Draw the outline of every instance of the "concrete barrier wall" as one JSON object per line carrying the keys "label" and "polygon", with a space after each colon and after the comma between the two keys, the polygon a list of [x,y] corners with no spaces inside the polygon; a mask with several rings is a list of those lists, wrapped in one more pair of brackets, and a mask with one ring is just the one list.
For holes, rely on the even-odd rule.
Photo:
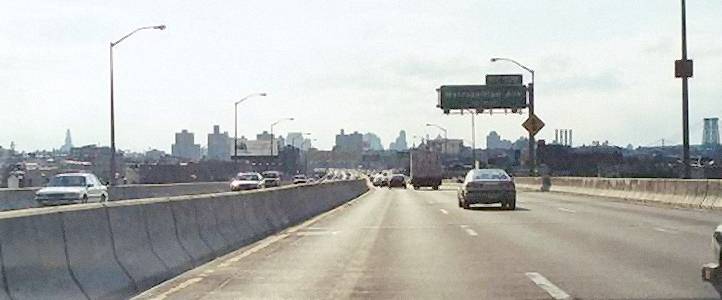
{"label": "concrete barrier wall", "polygon": [[[646,178],[610,178],[552,177],[550,191],[600,196],[623,199],[632,201],[651,202],[671,204],[676,206],[702,208],[722,208],[722,180],[714,179],[668,179]],[[517,187],[524,189],[539,190],[541,186],[541,180],[537,177],[519,177],[515,179]]]}
{"label": "concrete barrier wall", "polygon": [[365,180],[358,180],[283,187],[277,189],[144,199],[43,208],[0,213],[0,299],[126,299],[192,268],[347,202],[369,190]]}
{"label": "concrete barrier wall", "polygon": [[[136,199],[190,195],[217,193],[229,191],[229,186],[227,182],[200,182],[198,183],[155,184],[125,185],[121,185],[110,188],[109,193],[110,201]],[[34,200],[34,194],[41,188],[37,187],[32,188],[10,189],[0,189],[0,211],[15,210],[20,209],[41,207],[41,205]]]}

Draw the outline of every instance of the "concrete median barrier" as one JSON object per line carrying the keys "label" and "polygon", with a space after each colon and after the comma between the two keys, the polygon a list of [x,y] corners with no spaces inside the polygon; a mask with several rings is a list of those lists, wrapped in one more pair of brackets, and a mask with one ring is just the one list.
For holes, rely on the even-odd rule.
{"label": "concrete median barrier", "polygon": [[217,201],[214,195],[203,201],[188,201],[194,205],[196,212],[198,228],[201,239],[212,249],[214,256],[220,256],[228,251],[230,243],[224,239],[218,226],[217,220],[212,207],[213,202]]}
{"label": "concrete median barrier", "polygon": [[107,207],[107,211],[117,259],[120,264],[127,272],[139,290],[145,290],[160,283],[166,278],[170,276],[169,269],[154,251],[152,246],[151,237],[146,229],[142,205],[134,205],[130,203],[117,202],[112,204]]}
{"label": "concrete median barrier", "polygon": [[342,204],[366,192],[368,188],[364,181],[341,181],[314,185],[296,186],[262,191],[154,198],[99,204],[87,204],[0,213],[0,299],[125,299],[201,264]]}
{"label": "concrete median barrier", "polygon": [[172,210],[168,202],[153,202],[142,205],[142,210],[144,214],[144,220],[153,250],[163,262],[168,269],[168,277],[176,276],[192,268],[193,266],[193,259],[187,251],[183,247],[178,239],[177,230]]}
{"label": "concrete median barrier", "polygon": [[[597,196],[643,202],[660,203],[683,207],[704,208],[711,208],[722,207],[722,180],[714,179],[668,179],[646,178],[626,178],[566,177],[553,177],[550,191]],[[519,177],[514,179],[518,187],[525,189],[539,190],[540,183],[538,178],[524,177]]]}
{"label": "concrete median barrier", "polygon": [[[229,191],[229,187],[227,182],[196,182],[194,183],[154,184],[146,184],[124,185],[114,186],[109,189],[109,200],[113,201],[162,197],[168,197],[186,195],[192,195],[216,193],[220,193]],[[15,210],[42,207],[34,198],[35,194],[41,187],[33,187],[31,188],[7,189],[0,189],[0,211]]]}
{"label": "concrete median barrier", "polygon": [[83,291],[92,299],[125,299],[135,294],[138,290],[128,273],[118,262],[114,247],[114,237],[111,232],[106,209],[98,204],[85,208],[61,212],[66,239],[65,243],[69,266]]}
{"label": "concrete median barrier", "polygon": [[174,217],[175,224],[179,241],[182,246],[187,252],[191,256],[194,266],[203,264],[211,260],[214,255],[213,250],[207,242],[203,240],[200,234],[200,227],[197,220],[196,211],[190,197],[184,197],[181,199],[172,200],[170,204]]}
{"label": "concrete median barrier", "polygon": [[[85,299],[85,295],[78,285],[68,267],[65,246],[63,223],[60,214],[19,215],[11,214],[0,219],[0,245],[5,279],[1,282],[7,282],[7,289],[13,299]],[[0,299],[10,299],[6,293],[4,286],[0,291]]]}

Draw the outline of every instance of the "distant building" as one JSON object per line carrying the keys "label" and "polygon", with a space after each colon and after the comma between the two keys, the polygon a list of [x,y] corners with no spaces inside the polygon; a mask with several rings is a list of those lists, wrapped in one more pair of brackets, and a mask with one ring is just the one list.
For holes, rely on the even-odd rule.
{"label": "distant building", "polygon": [[376,134],[372,133],[367,133],[362,136],[363,143],[363,150],[366,151],[379,151],[383,150],[383,146],[380,139]]}
{"label": "distant building", "polygon": [[[90,162],[92,165],[92,171],[105,182],[109,180],[108,175],[110,172],[110,157],[111,151],[109,147],[105,146],[99,147],[95,145],[88,145],[80,147],[72,147],[67,158],[66,159],[83,162]],[[116,152],[116,154],[117,178],[122,178],[124,175],[125,164],[124,163],[124,152]]]}
{"label": "distant building", "polygon": [[718,118],[704,118],[704,123],[702,143],[705,146],[715,146],[719,145],[719,137],[720,139],[719,133]]}
{"label": "distant building", "polygon": [[71,135],[69,128],[68,130],[67,128],[66,132],[64,144],[59,149],[61,153],[69,153],[70,151],[73,147]]}
{"label": "distant building", "polygon": [[172,155],[178,157],[187,159],[192,161],[196,161],[200,160],[201,156],[201,149],[200,145],[194,143],[194,134],[183,128],[182,132],[175,134],[175,144],[172,145]]}
{"label": "distant building", "polygon": [[448,155],[459,155],[463,148],[463,140],[459,139],[445,139],[439,136],[434,139],[429,139],[425,141],[425,145],[426,144],[433,149],[443,154]]}
{"label": "distant building", "polygon": [[145,155],[145,160],[147,161],[156,162],[166,155],[167,154],[163,151],[155,149],[151,149],[153,150],[146,151],[144,155]]}
{"label": "distant building", "polygon": [[[239,157],[252,156],[270,156],[273,152],[273,156],[278,156],[281,148],[285,141],[282,137],[271,139],[271,134],[266,131],[256,135],[256,140],[249,140],[243,136],[240,137],[237,142],[238,146],[238,150],[237,152]],[[230,140],[230,145],[229,149],[233,151],[234,143],[232,137]],[[231,155],[233,155],[232,151]]]}
{"label": "distant building", "polygon": [[503,140],[499,134],[495,131],[492,131],[487,135],[486,140],[486,148],[489,149],[511,149],[512,147],[512,142],[508,140]]}
{"label": "distant building", "polygon": [[217,125],[213,125],[213,133],[208,134],[207,159],[212,160],[220,160],[227,161],[231,159],[232,140],[229,136],[227,132],[220,133],[220,127]]}
{"label": "distant building", "polygon": [[301,147],[301,150],[305,151],[309,151],[312,147],[313,149],[312,140],[308,138],[305,138]]}
{"label": "distant building", "polygon": [[390,143],[389,149],[392,150],[400,151],[404,151],[408,150],[408,147],[406,137],[406,132],[402,129],[399,133],[399,135],[394,142]]}
{"label": "distant building", "polygon": [[264,131],[261,133],[256,135],[256,139],[260,141],[267,141],[272,139],[273,137],[273,135],[266,131]]}
{"label": "distant building", "polygon": [[286,137],[286,141],[290,146],[304,150],[308,150],[307,149],[303,149],[305,143],[304,134],[300,132],[289,132]]}
{"label": "distant building", "polygon": [[337,136],[336,134],[335,145],[333,149],[336,152],[361,153],[363,150],[363,137],[361,133],[355,132],[351,134],[345,134],[343,128]]}

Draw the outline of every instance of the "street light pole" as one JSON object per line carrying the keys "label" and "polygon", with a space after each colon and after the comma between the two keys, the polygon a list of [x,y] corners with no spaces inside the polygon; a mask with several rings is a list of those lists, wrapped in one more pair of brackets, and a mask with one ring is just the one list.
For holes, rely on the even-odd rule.
{"label": "street light pole", "polygon": [[[506,58],[491,58],[491,62],[501,61],[505,61],[510,62],[518,66],[527,71],[531,74],[531,82],[528,87],[529,99],[529,116],[534,115],[534,94],[535,72],[533,69],[531,69],[512,59]],[[528,145],[530,174],[531,176],[535,176],[536,162],[536,155],[535,138],[533,133],[529,131],[529,141]]]}
{"label": "street light pole", "polygon": [[156,26],[147,26],[138,28],[114,42],[110,42],[109,47],[109,55],[110,61],[109,65],[110,71],[110,137],[110,148],[111,153],[110,158],[110,171],[109,182],[111,186],[116,184],[115,176],[116,172],[116,161],[115,157],[116,151],[115,143],[114,108],[114,92],[113,59],[113,47],[140,30],[151,29],[166,30],[166,25],[158,25]]}
{"label": "street light pole", "polygon": [[477,167],[476,160],[476,151],[475,142],[476,138],[475,129],[475,117],[476,113],[474,110],[470,109],[465,109],[470,112],[471,118],[472,138],[472,163],[475,169]]}
{"label": "street light pole", "polygon": [[448,139],[447,129],[440,126],[436,124],[427,123],[426,126],[429,127],[435,127],[443,131],[444,135],[444,141],[442,153],[448,155],[447,143]]}
{"label": "street light pole", "polygon": [[247,96],[235,102],[234,103],[234,154],[233,159],[236,160],[238,159],[237,149],[238,151],[238,145],[237,140],[238,142],[237,131],[238,127],[236,126],[238,125],[237,118],[238,117],[237,110],[238,104],[242,103],[243,102],[249,98],[256,96],[265,96],[268,94],[264,93],[255,93]]}
{"label": "street light pole", "polygon": [[473,168],[477,170],[478,166],[476,158],[475,136],[475,113],[473,112],[471,113],[472,135],[472,158]]}
{"label": "street light pole", "polygon": [[[690,156],[689,133],[689,120],[688,85],[688,78],[692,74],[683,74],[682,79],[682,106],[683,128],[683,157],[684,171],[683,178],[687,179],[691,178]],[[684,63],[688,60],[687,53],[686,21],[686,0],[681,0],[681,29],[682,51],[682,62]]]}
{"label": "street light pole", "polygon": [[274,126],[283,121],[292,121],[295,119],[293,118],[283,118],[285,119],[281,119],[271,124],[270,129],[271,138],[270,147],[270,156],[272,157],[274,152],[273,151],[274,136],[273,131]]}

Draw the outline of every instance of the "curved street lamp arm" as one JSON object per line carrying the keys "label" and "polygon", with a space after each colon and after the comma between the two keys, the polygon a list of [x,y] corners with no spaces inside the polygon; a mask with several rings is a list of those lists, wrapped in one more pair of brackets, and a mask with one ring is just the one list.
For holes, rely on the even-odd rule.
{"label": "curved street lamp arm", "polygon": [[155,26],[147,26],[138,28],[129,33],[121,38],[117,41],[115,42],[111,42],[111,46],[114,46],[118,44],[135,33],[141,30],[150,29],[156,29],[163,30],[167,27],[164,25],[159,25]]}
{"label": "curved street lamp arm", "polygon": [[515,60],[507,58],[493,58],[492,57],[491,62],[500,61],[506,61],[510,62],[531,73],[532,77],[532,82],[533,80],[533,79],[535,71],[518,62]]}

